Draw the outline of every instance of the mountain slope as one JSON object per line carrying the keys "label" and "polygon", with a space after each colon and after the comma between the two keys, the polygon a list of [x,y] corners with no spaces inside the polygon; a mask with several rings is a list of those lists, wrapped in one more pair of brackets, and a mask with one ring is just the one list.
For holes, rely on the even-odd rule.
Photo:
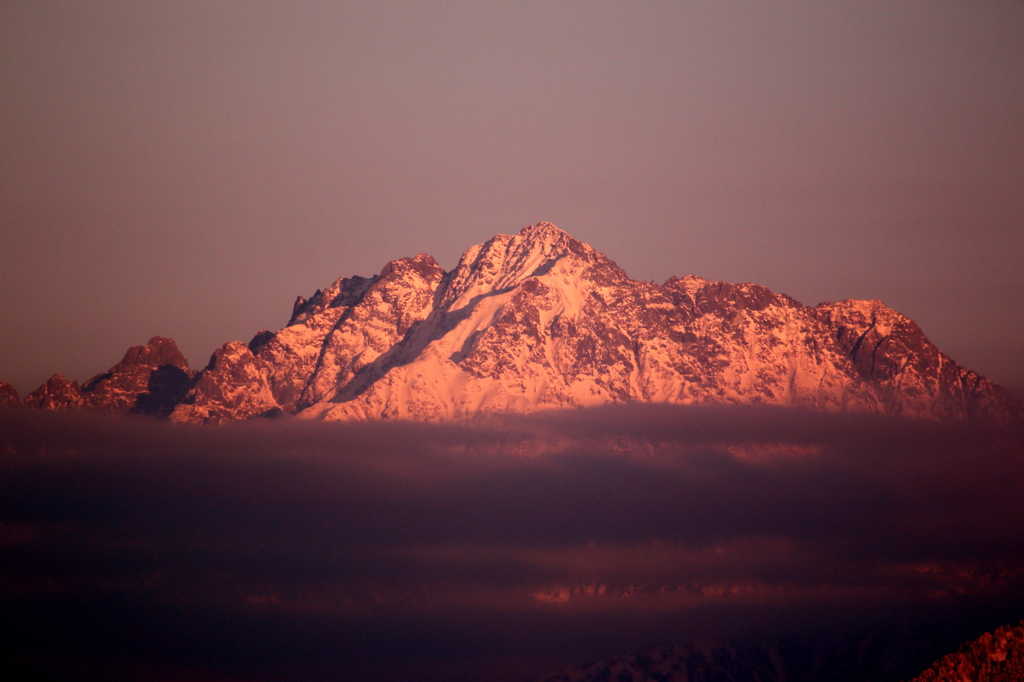
{"label": "mountain slope", "polygon": [[[194,377],[182,359],[165,362],[188,376],[165,377],[174,387],[154,411],[180,422],[214,423],[282,413],[329,420],[400,418],[423,420],[461,420],[484,414],[627,402],[767,404],[831,411],[862,411],[927,418],[1007,422],[1024,417],[1024,408],[1000,387],[955,363],[930,343],[914,322],[876,301],[845,301],[809,307],[757,285],[717,282],[690,275],[658,284],[631,280],[612,260],[547,222],[469,248],[450,273],[425,254],[389,262],[377,276],[343,278],[295,303],[287,326],[276,332],[261,330],[247,345],[234,341],[215,351],[207,367]],[[57,375],[24,401],[40,407],[94,407],[132,411],[156,365],[140,361],[137,370],[127,359],[80,387]]]}
{"label": "mountain slope", "polygon": [[261,331],[249,345],[250,357],[236,347],[222,349],[241,370],[208,369],[172,418],[179,421],[216,422],[279,411],[324,419],[403,418],[433,420],[466,419],[479,414],[627,402],[774,404],[822,410],[851,410],[946,419],[1007,420],[1021,416],[1020,406],[996,385],[956,364],[928,341],[913,322],[877,301],[847,301],[810,308],[758,285],[716,282],[693,276],[671,279],[662,285],[631,280],[612,260],[552,225],[542,223],[468,249],[450,273],[425,254],[390,262],[376,278],[344,278],[296,304],[289,325],[276,333]]}
{"label": "mountain slope", "polygon": [[1024,678],[1024,621],[1016,625],[1007,625],[985,634],[979,638],[962,646],[959,652],[950,654],[938,660],[912,682],[1018,682]]}
{"label": "mountain slope", "polygon": [[122,360],[105,372],[95,376],[81,386],[57,373],[24,399],[25,405],[49,409],[72,408],[89,408],[120,412],[133,412],[166,417],[182,399],[190,388],[195,375],[173,340],[161,337],[152,337],[145,346],[133,346],[127,351]]}
{"label": "mountain slope", "polygon": [[0,381],[0,407],[7,407],[15,405],[20,402],[17,391],[14,386],[7,382]]}

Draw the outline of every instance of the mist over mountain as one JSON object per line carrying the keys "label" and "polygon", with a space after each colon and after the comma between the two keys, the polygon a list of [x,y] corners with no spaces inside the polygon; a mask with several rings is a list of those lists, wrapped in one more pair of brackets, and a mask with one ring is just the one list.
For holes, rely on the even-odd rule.
{"label": "mist over mountain", "polygon": [[914,322],[876,300],[827,302],[810,307],[758,285],[717,282],[689,275],[659,284],[631,280],[612,260],[547,222],[469,248],[450,272],[425,253],[389,262],[376,277],[344,277],[307,298],[298,297],[287,325],[276,332],[261,330],[246,344],[232,340],[216,350],[204,370],[192,371],[171,340],[154,337],[147,346],[132,347],[120,363],[80,385],[57,374],[25,399],[26,404],[47,408],[83,407],[169,416],[175,422],[216,423],[283,414],[326,420],[397,418],[432,421],[465,420],[484,415],[620,403],[779,405],[831,412],[844,411],[915,417],[1006,423],[1024,417],[1024,408],[1009,392],[953,361],[930,342]]}
{"label": "mist over mountain", "polygon": [[966,640],[1019,618],[1024,609],[1022,406],[1008,392],[943,355],[912,321],[875,300],[805,305],[760,286],[673,277],[661,285],[631,280],[607,257],[545,222],[470,248],[451,272],[424,254],[389,262],[376,277],[345,277],[295,303],[286,327],[220,346],[203,369],[191,368],[172,339],[154,337],[84,384],[56,375],[24,399],[0,382],[0,602],[5,661],[28,677],[247,680],[557,680],[624,679],[906,680]]}
{"label": "mist over mountain", "polygon": [[1024,494],[1024,2],[335,2],[154,2],[35,0],[0,4],[0,665],[10,679],[157,682],[1003,682],[1022,678],[1024,596]]}
{"label": "mist over mountain", "polygon": [[1002,626],[960,646],[958,651],[937,658],[926,670],[916,675],[930,658],[950,648],[949,636],[955,629],[945,624],[915,632],[894,628],[853,634],[840,638],[833,636],[789,636],[766,641],[742,641],[727,644],[704,642],[666,644],[643,651],[589,663],[556,674],[544,682],[597,682],[601,680],[628,680],[632,682],[711,682],[724,680],[799,681],[815,682],[820,680],[860,682],[867,680],[909,680],[915,682],[1016,682],[1024,678],[1024,625]]}
{"label": "mist over mountain", "polygon": [[905,680],[960,643],[1024,613],[1023,437],[1019,429],[760,407],[629,404],[503,418],[475,425],[381,420],[326,423],[294,419],[249,421],[211,428],[89,411],[0,410],[0,620],[5,660],[29,677],[250,680],[336,679],[503,680],[546,679],[561,669],[622,654],[703,642],[701,651],[767,651],[786,643],[833,663],[854,661],[846,672],[873,669],[907,674],[871,679]]}

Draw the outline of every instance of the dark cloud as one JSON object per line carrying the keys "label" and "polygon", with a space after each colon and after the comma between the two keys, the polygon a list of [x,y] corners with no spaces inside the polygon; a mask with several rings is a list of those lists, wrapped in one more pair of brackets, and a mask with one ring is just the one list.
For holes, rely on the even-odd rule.
{"label": "dark cloud", "polygon": [[6,643],[19,665],[87,676],[118,670],[128,678],[209,675],[214,679],[394,678],[414,671],[417,679],[525,679],[555,665],[678,636],[861,626],[910,619],[963,618],[980,623],[1024,611],[1024,435],[1021,431],[781,410],[629,406],[490,421],[474,426],[391,423],[323,424],[292,420],[201,429],[83,413],[0,412],[0,586]]}

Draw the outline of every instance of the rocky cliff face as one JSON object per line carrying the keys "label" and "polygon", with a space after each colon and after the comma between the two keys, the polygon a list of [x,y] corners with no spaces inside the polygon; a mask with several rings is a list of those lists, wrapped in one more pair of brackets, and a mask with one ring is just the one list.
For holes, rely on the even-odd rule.
{"label": "rocky cliff face", "polygon": [[913,680],[913,682],[1020,682],[1024,677],[1024,621],[1018,624],[1004,626],[962,646],[959,652],[947,655],[937,661],[927,670]]}
{"label": "rocky cliff face", "polygon": [[613,261],[550,224],[542,223],[468,249],[453,272],[445,272],[425,254],[389,263],[376,278],[344,278],[308,299],[297,300],[289,325],[276,333],[262,331],[250,342],[244,379],[207,370],[186,401],[173,415],[174,420],[216,422],[279,410],[322,419],[405,418],[431,420],[465,419],[481,414],[635,401],[790,405],[820,410],[854,410],[945,419],[1007,420],[1021,416],[1020,406],[994,384],[956,364],[931,344],[913,322],[876,301],[848,301],[809,308],[757,285],[716,282],[692,276],[656,284],[631,280]]}
{"label": "rocky cliff face", "polygon": [[0,407],[8,407],[16,405],[20,403],[20,400],[17,391],[14,386],[7,382],[0,381]]}
{"label": "rocky cliff face", "polygon": [[[423,420],[467,419],[482,414],[625,402],[772,404],[833,411],[851,410],[942,419],[973,419],[1004,422],[1024,417],[1023,408],[998,386],[956,364],[929,342],[913,322],[877,301],[827,302],[811,308],[757,285],[716,282],[693,276],[670,279],[662,285],[631,280],[612,260],[550,224],[542,223],[468,249],[452,272],[445,272],[432,257],[421,254],[388,263],[378,276],[344,278],[295,303],[288,326],[276,332],[261,330],[247,346],[235,341],[220,348],[170,415],[173,421],[211,423],[284,413],[329,420],[400,418]],[[104,402],[123,410],[139,392],[145,377],[120,366],[76,389],[58,382],[26,400],[42,406],[72,405],[77,394],[90,405]]]}
{"label": "rocky cliff face", "polygon": [[167,416],[182,399],[191,387],[195,375],[173,340],[154,336],[145,346],[134,346],[128,350],[122,360],[107,371],[93,377],[81,386],[59,374],[54,375],[38,389],[25,398],[24,403],[30,406],[49,409],[86,408]]}

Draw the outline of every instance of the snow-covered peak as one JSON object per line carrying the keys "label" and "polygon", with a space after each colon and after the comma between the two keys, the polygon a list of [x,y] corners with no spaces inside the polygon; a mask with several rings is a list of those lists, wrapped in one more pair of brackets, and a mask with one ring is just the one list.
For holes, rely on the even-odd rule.
{"label": "snow-covered peak", "polygon": [[916,324],[898,312],[890,308],[877,299],[867,300],[850,299],[830,304],[826,303],[818,305],[818,309],[829,309],[830,316],[838,324],[850,328],[873,328],[880,336],[888,336],[896,325],[912,325],[916,330]]}
{"label": "snow-covered peak", "polygon": [[512,239],[518,249],[527,251],[531,253],[539,253],[549,258],[567,256],[573,256],[587,260],[593,260],[597,257],[606,258],[590,246],[576,239],[550,222],[541,222],[535,225],[526,226],[516,235]]}
{"label": "snow-covered peak", "polygon": [[307,299],[298,297],[288,326],[276,332],[262,331],[247,345],[235,342],[224,345],[198,377],[190,371],[171,340],[154,337],[147,346],[132,348],[119,365],[80,386],[57,376],[24,402],[46,408],[89,407],[165,415],[173,411],[171,420],[209,423],[284,413],[324,419],[402,418],[430,420],[465,419],[479,415],[622,402],[768,404],[832,411],[866,411],[941,419],[979,419],[1005,422],[1024,417],[1024,408],[1004,391],[941,353],[912,321],[877,301],[845,301],[809,307],[757,284],[714,281],[691,275],[657,284],[630,280],[612,260],[551,224],[542,222],[469,248],[453,271],[445,272],[430,255],[420,254],[391,261],[377,275],[344,277]]}
{"label": "snow-covered peak", "polygon": [[434,258],[427,254],[419,253],[412,257],[407,257],[391,261],[385,265],[380,274],[381,279],[396,274],[402,274],[408,272],[415,272],[427,279],[437,279],[443,274],[443,270]]}
{"label": "snow-covered peak", "polygon": [[620,273],[617,266],[602,254],[550,223],[543,222],[523,228],[517,235],[497,235],[483,244],[473,246],[465,252],[451,275],[451,280],[444,298],[445,304],[461,300],[466,302],[479,295],[507,290],[520,284],[527,278],[544,275],[558,264],[570,261],[581,267],[570,268],[579,272],[589,266],[602,263]]}
{"label": "snow-covered peak", "polygon": [[535,225],[528,225],[521,229],[518,235],[526,241],[553,244],[564,241],[569,240],[579,243],[573,237],[550,222],[540,222]]}
{"label": "snow-covered peak", "polygon": [[687,275],[680,278],[674,276],[668,279],[663,286],[669,286],[674,285],[686,294],[692,303],[696,301],[696,293],[703,287],[710,283],[710,280],[696,275]]}

